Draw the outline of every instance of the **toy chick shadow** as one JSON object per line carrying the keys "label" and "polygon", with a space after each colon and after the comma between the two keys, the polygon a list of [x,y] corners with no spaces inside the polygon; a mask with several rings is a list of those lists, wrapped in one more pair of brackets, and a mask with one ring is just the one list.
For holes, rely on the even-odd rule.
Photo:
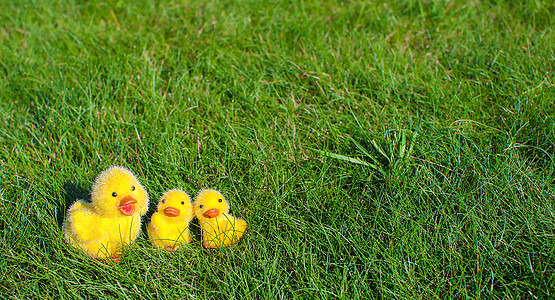
{"label": "toy chick shadow", "polygon": [[193,243],[199,241],[203,242],[202,241],[202,233],[199,221],[195,216],[191,222],[189,227],[190,233],[191,231],[191,236],[193,239]]}
{"label": "toy chick shadow", "polygon": [[72,205],[72,203],[79,199],[87,201],[90,199],[90,190],[83,188],[77,184],[70,182],[65,182],[63,186],[64,194],[64,198],[65,202],[64,205],[60,205],[58,209],[57,220],[60,228],[62,228],[66,213],[67,209]]}
{"label": "toy chick shadow", "polygon": [[151,199],[147,213],[142,217],[141,224],[141,236],[140,234],[141,240],[149,241],[148,240],[148,225],[152,217],[152,216],[156,211],[157,204]]}

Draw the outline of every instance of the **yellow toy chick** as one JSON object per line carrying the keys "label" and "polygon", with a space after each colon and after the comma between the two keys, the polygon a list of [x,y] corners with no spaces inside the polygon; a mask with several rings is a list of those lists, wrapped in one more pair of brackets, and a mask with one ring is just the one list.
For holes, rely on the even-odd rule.
{"label": "yellow toy chick", "polygon": [[234,217],[229,214],[229,204],[220,192],[212,189],[206,189],[200,191],[196,197],[193,205],[195,214],[198,219],[202,231],[203,245],[206,248],[222,248],[236,243],[242,236],[248,224],[243,220]]}
{"label": "yellow toy chick", "polygon": [[157,212],[153,214],[147,229],[150,240],[153,246],[157,248],[172,251],[178,250],[180,246],[191,242],[189,228],[189,224],[193,217],[193,209],[189,195],[181,190],[174,189],[168,191],[163,194],[158,204]]}
{"label": "yellow toy chick", "polygon": [[69,244],[84,251],[93,258],[102,260],[110,258],[117,262],[119,260],[122,248],[134,241],[141,231],[141,216],[147,212],[148,206],[148,193],[131,171],[123,167],[112,166],[98,175],[92,187],[91,198],[91,203],[79,200],[73,203],[67,212],[63,227],[65,238]]}

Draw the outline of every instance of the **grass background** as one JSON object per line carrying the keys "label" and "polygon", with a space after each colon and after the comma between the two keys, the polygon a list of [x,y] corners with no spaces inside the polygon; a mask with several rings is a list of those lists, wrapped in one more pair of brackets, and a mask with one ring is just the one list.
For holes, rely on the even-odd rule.
{"label": "grass background", "polygon": [[[0,9],[0,295],[9,298],[184,298],[388,298],[411,299],[454,298],[551,298],[555,292],[554,121],[554,3],[550,1],[432,1],[424,0],[360,1],[17,1],[1,0]],[[217,251],[204,250],[198,241],[174,255],[152,249],[143,235],[117,266],[107,266],[90,260],[65,245],[60,227],[66,210],[76,198],[87,198],[93,180],[100,171],[113,164],[125,165],[137,174],[151,195],[151,208],[165,190],[178,187],[192,194],[205,187],[219,188],[230,200],[233,214],[247,220],[250,231],[237,246]],[[336,154],[360,159],[351,163]],[[379,172],[363,162],[379,165]]]}

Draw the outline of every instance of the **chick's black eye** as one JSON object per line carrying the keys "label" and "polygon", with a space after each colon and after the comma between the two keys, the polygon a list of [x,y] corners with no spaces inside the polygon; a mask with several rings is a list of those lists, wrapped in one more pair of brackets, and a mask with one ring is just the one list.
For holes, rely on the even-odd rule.
{"label": "chick's black eye", "polygon": [[183,201],[182,200],[181,205],[184,205],[185,202]]}
{"label": "chick's black eye", "polygon": [[131,191],[134,191],[135,190],[135,186],[132,186],[131,189]]}
{"label": "chick's black eye", "polygon": [[202,205],[198,206],[202,209],[204,206],[205,205]]}
{"label": "chick's black eye", "polygon": [[115,193],[114,191],[112,194],[113,197],[116,197],[117,195],[116,191]]}
{"label": "chick's black eye", "polygon": [[163,201],[162,199],[162,203],[165,203],[166,202],[165,198]]}
{"label": "chick's black eye", "polygon": [[223,200],[224,199],[219,199],[219,202],[222,202]]}

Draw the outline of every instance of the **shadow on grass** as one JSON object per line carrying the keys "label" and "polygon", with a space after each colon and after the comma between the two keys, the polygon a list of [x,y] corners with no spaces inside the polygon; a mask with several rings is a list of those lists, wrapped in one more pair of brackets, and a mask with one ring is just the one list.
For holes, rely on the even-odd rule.
{"label": "shadow on grass", "polygon": [[89,201],[90,197],[90,190],[84,188],[79,185],[72,182],[65,182],[63,186],[64,191],[64,195],[65,205],[58,208],[58,217],[57,221],[61,228],[63,226],[63,222],[66,214],[66,210],[77,200],[82,200]]}
{"label": "shadow on grass", "polygon": [[142,230],[141,234],[144,239],[150,243],[149,238],[147,227],[151,220],[152,215],[157,212],[156,205],[150,201],[149,206],[149,208],[147,212],[141,219],[141,230]]}
{"label": "shadow on grass", "polygon": [[191,236],[192,237],[194,241],[202,241],[201,228],[198,220],[195,216],[191,222],[189,227]]}

